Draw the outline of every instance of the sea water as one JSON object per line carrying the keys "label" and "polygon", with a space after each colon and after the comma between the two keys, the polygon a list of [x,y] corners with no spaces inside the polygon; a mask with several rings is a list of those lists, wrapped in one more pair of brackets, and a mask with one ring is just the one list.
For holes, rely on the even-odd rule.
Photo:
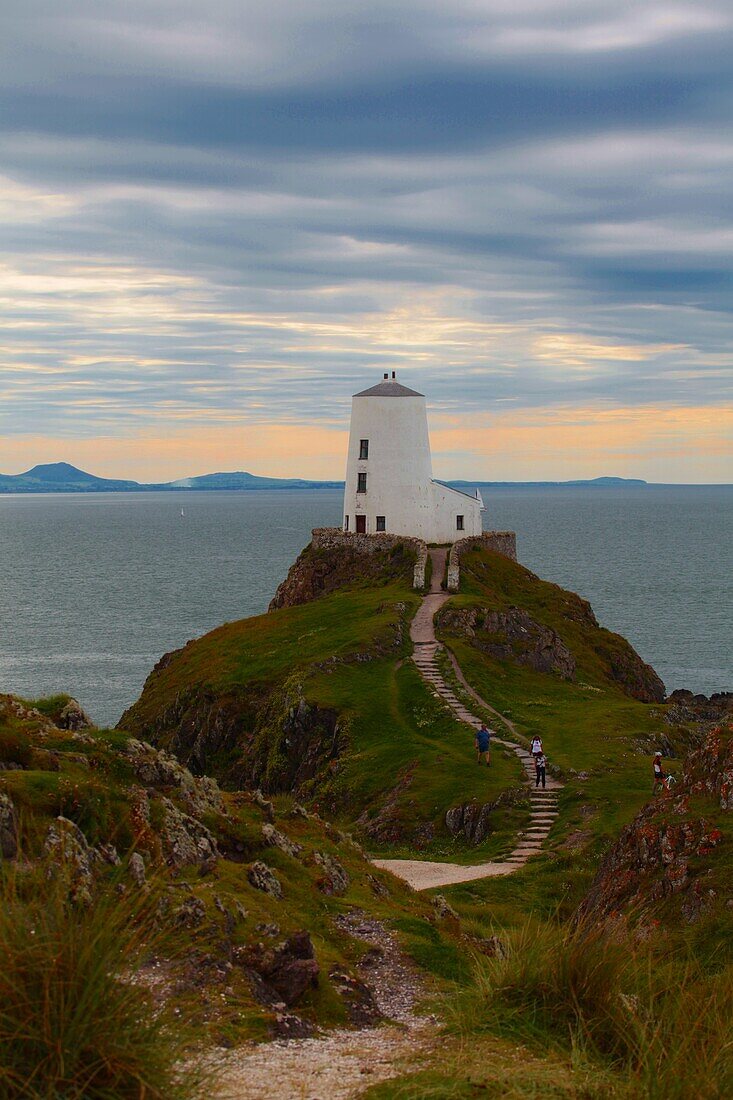
{"label": "sea water", "polygon": [[[74,695],[99,724],[114,724],[139,694],[148,672],[161,655],[222,623],[264,612],[277,586],[314,528],[341,523],[341,492],[316,490],[8,496],[0,496],[0,688],[31,698],[62,691]],[[501,489],[485,491],[487,528],[516,530],[519,560],[543,578],[557,582],[589,599],[601,624],[625,635],[672,689],[682,687],[707,693],[733,688],[732,590],[733,586],[733,488],[720,486],[593,489]]]}

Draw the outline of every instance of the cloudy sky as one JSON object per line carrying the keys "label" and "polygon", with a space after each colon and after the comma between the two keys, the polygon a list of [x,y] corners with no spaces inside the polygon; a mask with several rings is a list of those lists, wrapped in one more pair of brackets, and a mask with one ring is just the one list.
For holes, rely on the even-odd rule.
{"label": "cloudy sky", "polygon": [[0,472],[17,473],[38,462],[63,459],[102,474],[152,480],[237,468],[264,474],[334,477],[342,475],[350,395],[390,370],[429,396],[436,476],[510,480],[617,475],[683,482],[733,481],[730,447],[733,280],[733,9],[728,0],[604,0],[124,0],[5,0],[0,22]]}

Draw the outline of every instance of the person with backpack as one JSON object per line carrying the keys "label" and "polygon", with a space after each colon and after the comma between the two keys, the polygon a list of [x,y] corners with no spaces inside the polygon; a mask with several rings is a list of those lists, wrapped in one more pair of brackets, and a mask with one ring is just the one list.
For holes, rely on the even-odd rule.
{"label": "person with backpack", "polygon": [[547,762],[544,753],[540,752],[540,754],[535,757],[536,781],[535,786],[539,787],[541,781],[542,788],[545,789],[546,785],[546,770]]}
{"label": "person with backpack", "polygon": [[659,789],[667,790],[667,777],[664,772],[662,764],[662,752],[656,751],[653,761],[653,773],[654,779],[653,790],[653,794],[656,795]]}
{"label": "person with backpack", "polygon": [[475,740],[475,745],[477,752],[477,763],[482,764],[482,758],[486,766],[490,766],[490,731],[486,726],[486,724],[482,722],[476,733]]}
{"label": "person with backpack", "polygon": [[531,751],[532,755],[535,759],[540,755],[542,755],[543,749],[542,742],[541,738],[537,734],[532,738],[531,745]]}

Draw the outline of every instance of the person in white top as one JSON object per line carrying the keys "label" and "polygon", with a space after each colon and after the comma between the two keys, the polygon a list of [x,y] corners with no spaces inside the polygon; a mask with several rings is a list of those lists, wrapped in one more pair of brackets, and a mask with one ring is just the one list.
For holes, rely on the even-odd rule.
{"label": "person in white top", "polygon": [[535,759],[543,753],[542,741],[539,736],[532,737],[531,746],[531,753]]}

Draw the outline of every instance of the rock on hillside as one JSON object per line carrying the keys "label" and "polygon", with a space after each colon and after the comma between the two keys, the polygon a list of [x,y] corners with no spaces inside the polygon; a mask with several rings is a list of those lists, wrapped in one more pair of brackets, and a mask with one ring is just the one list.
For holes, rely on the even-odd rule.
{"label": "rock on hillside", "polygon": [[604,860],[579,911],[579,917],[597,921],[634,916],[644,924],[653,918],[694,923],[702,916],[733,905],[733,753],[733,727],[710,729],[702,743],[687,756],[681,780],[671,791],[655,796],[623,831]]}
{"label": "rock on hillside", "polygon": [[286,578],[280,585],[269,607],[270,611],[302,604],[358,581],[363,584],[377,585],[386,581],[403,578],[408,581],[412,576],[416,555],[412,539],[391,539],[386,537],[378,543],[372,538],[368,541],[363,539],[361,553],[351,544],[337,543],[327,548],[320,548],[311,543],[301,553],[291,567]]}
{"label": "rock on hillside", "polygon": [[462,594],[459,600],[448,603],[438,615],[437,624],[442,637],[449,641],[451,636],[465,638],[471,646],[497,661],[508,662],[570,681],[581,679],[594,683],[605,681],[620,688],[627,695],[644,703],[663,702],[665,695],[664,684],[651,666],[645,663],[626,639],[600,627],[589,603],[574,593],[542,580],[522,566],[487,550],[466,553],[461,560]]}
{"label": "rock on hillside", "polygon": [[[258,793],[224,793],[210,777],[197,777],[166,752],[119,732],[66,730],[46,716],[54,707],[41,700],[36,708],[8,695],[0,695],[0,864],[18,863],[26,892],[59,889],[65,903],[87,907],[122,896],[150,909],[156,925],[166,931],[159,952],[135,978],[160,999],[172,1000],[186,1017],[194,1010],[202,1035],[220,1043],[268,1035],[308,1035],[321,1025],[365,1022],[358,1006],[370,1002],[369,977],[360,970],[361,946],[339,926],[345,912],[378,913],[384,919],[408,917],[442,942],[430,904],[372,866],[354,841],[296,803],[280,809]],[[0,896],[6,879],[0,875]]]}

